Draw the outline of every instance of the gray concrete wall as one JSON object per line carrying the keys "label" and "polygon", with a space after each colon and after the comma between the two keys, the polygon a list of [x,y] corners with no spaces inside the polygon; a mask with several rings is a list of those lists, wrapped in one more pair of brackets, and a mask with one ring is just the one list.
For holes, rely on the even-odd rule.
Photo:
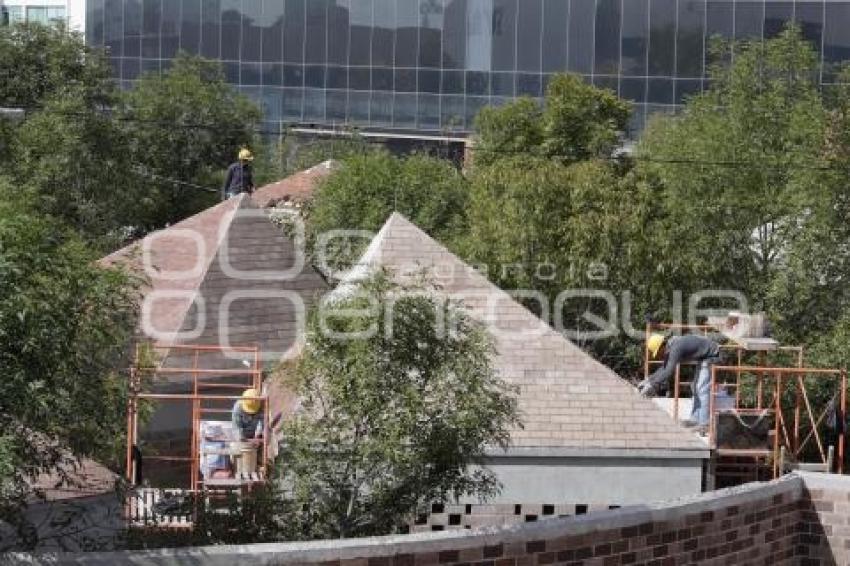
{"label": "gray concrete wall", "polygon": [[505,457],[492,459],[487,464],[503,484],[503,492],[491,503],[500,504],[512,503],[541,504],[631,505],[697,494],[702,491],[702,460],[697,458],[685,459],[625,457]]}

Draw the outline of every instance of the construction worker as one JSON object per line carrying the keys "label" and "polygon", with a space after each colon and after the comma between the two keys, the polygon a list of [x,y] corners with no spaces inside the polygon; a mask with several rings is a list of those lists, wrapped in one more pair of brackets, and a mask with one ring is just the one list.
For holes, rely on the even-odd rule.
{"label": "construction worker", "polygon": [[234,440],[241,441],[247,441],[256,439],[262,437],[263,429],[263,417],[260,412],[261,406],[260,394],[257,390],[252,388],[244,391],[241,399],[237,400],[234,405],[232,411],[232,424]]}
{"label": "construction worker", "polygon": [[253,155],[250,150],[243,148],[238,152],[238,160],[228,167],[225,181],[222,190],[223,196],[223,200],[225,200],[242,193],[252,193],[254,189],[252,167]]}
{"label": "construction worker", "polygon": [[674,373],[677,365],[681,363],[694,362],[698,364],[698,375],[693,388],[693,406],[690,418],[683,420],[682,424],[687,427],[699,427],[701,434],[706,432],[709,422],[710,367],[720,361],[720,347],[716,342],[704,336],[692,335],[675,336],[668,338],[661,334],[652,334],[647,341],[647,347],[650,355],[654,360],[663,355],[664,364],[639,385],[639,392],[646,397],[653,396],[667,389],[667,384]]}

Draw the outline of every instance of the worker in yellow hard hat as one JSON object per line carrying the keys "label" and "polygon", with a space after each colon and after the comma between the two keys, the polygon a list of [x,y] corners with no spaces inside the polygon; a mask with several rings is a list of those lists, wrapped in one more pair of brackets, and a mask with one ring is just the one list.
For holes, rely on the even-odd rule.
{"label": "worker in yellow hard hat", "polygon": [[262,437],[263,431],[263,419],[261,394],[258,390],[251,388],[244,391],[240,399],[235,402],[232,411],[232,425],[234,433],[234,440],[244,441],[257,439]]}
{"label": "worker in yellow hard hat", "polygon": [[663,358],[663,364],[637,387],[642,395],[650,397],[664,391],[677,366],[682,363],[693,362],[698,365],[698,373],[693,388],[693,406],[690,418],[683,420],[682,424],[688,427],[699,427],[700,432],[704,432],[709,422],[710,367],[721,360],[720,344],[705,336],[689,335],[666,337],[661,334],[652,334],[647,340],[646,347],[652,359]]}
{"label": "worker in yellow hard hat", "polygon": [[254,189],[252,166],[252,162],[254,157],[251,151],[247,148],[243,148],[238,152],[237,161],[229,166],[222,191],[224,200],[242,193],[252,193]]}

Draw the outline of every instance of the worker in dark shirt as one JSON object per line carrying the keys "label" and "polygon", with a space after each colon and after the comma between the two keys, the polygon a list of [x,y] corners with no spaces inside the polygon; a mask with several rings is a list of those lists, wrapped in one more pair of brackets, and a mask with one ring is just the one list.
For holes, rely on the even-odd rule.
{"label": "worker in dark shirt", "polygon": [[223,196],[223,200],[225,200],[242,193],[252,193],[254,189],[252,166],[253,156],[250,150],[246,149],[241,149],[238,155],[238,161],[229,166],[222,190]]}
{"label": "worker in dark shirt", "polygon": [[710,367],[721,360],[719,344],[707,337],[696,335],[675,336],[667,338],[660,334],[654,334],[648,339],[647,346],[652,359],[663,355],[664,364],[639,385],[639,391],[646,396],[653,396],[666,389],[670,379],[674,374],[677,365],[681,363],[694,362],[698,364],[698,376],[693,388],[693,408],[690,418],[682,421],[682,425],[700,427],[703,431],[707,428],[709,421]]}

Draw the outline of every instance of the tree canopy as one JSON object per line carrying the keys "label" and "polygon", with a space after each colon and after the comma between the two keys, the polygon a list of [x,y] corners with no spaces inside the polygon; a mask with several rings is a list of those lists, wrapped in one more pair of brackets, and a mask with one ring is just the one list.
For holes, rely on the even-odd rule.
{"label": "tree canopy", "polygon": [[445,302],[428,293],[428,284],[403,288],[391,283],[386,273],[378,273],[349,295],[323,306],[311,319],[305,351],[288,375],[303,405],[297,415],[284,429],[287,446],[282,462],[283,483],[291,493],[297,532],[305,538],[330,538],[388,533],[403,525],[420,506],[464,496],[492,496],[499,486],[488,468],[479,467],[486,447],[506,446],[510,427],[518,423],[513,391],[496,375],[490,359],[494,349],[488,334],[452,303]]}
{"label": "tree canopy", "polygon": [[[453,165],[445,160],[419,154],[403,157],[396,157],[384,151],[374,151],[351,155],[343,160],[342,166],[319,185],[308,213],[308,229],[314,237],[332,230],[348,229],[376,232],[394,210],[402,213],[428,233],[445,241],[451,240],[462,226],[467,194],[466,180]],[[332,242],[332,244],[353,243],[330,248],[329,261],[331,267],[339,269],[355,261],[364,248],[366,240]]]}
{"label": "tree canopy", "polygon": [[217,202],[221,198],[218,190],[222,172],[236,157],[239,147],[251,147],[261,115],[258,107],[226,82],[220,64],[180,53],[163,74],[151,73],[143,75],[123,98],[123,107],[118,117],[122,122],[129,141],[131,157],[141,170],[148,198],[154,201],[154,209],[146,227],[156,227],[178,221]]}
{"label": "tree canopy", "polygon": [[135,300],[132,283],[123,274],[93,265],[93,255],[77,237],[50,221],[33,214],[25,204],[6,193],[0,204],[0,376],[0,496],[0,521],[18,526],[22,545],[34,544],[35,533],[18,512],[32,492],[33,479],[46,472],[57,478],[80,457],[98,456],[108,463],[113,444],[122,437],[125,424],[126,378],[115,372],[125,360],[124,355],[135,326]]}

